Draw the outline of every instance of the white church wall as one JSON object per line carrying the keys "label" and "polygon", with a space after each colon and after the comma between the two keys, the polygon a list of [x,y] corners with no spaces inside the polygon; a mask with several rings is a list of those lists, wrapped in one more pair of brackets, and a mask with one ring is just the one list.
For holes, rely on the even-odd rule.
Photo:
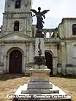
{"label": "white church wall", "polygon": [[66,66],[66,74],[72,75],[76,75],[76,49],[75,42],[71,42],[73,41],[69,42],[68,41],[67,47],[66,51],[67,49],[66,53],[67,55]]}
{"label": "white church wall", "polygon": [[66,23],[66,34],[65,32],[66,38],[76,37],[75,36],[75,34],[73,37],[72,30],[72,25],[75,24],[76,24],[76,19],[71,19],[73,20],[67,20]]}
{"label": "white church wall", "polygon": [[74,43],[70,42],[67,44],[66,50],[67,58],[67,64],[76,65],[76,46],[74,44],[76,43],[72,42]]}
{"label": "white church wall", "polygon": [[[66,38],[70,38],[73,37],[72,32],[72,25],[75,24],[76,24],[76,19],[74,20],[75,19],[71,20],[67,20],[66,23],[66,34],[65,32]],[[75,35],[74,36],[75,38]]]}
{"label": "white church wall", "polygon": [[15,1],[13,0],[7,0],[9,1],[6,0],[5,11],[7,11],[12,12],[10,11],[15,12],[26,12],[30,10],[31,2],[31,0],[21,0],[21,8],[19,9],[15,9]]}
{"label": "white church wall", "polygon": [[72,64],[76,66],[76,44],[75,44],[73,45],[72,46],[71,54],[72,56]]}
{"label": "white church wall", "polygon": [[55,44],[49,43],[48,45],[46,42],[45,46],[45,50],[48,50],[52,52],[54,57],[57,57],[57,46]]}
{"label": "white church wall", "polygon": [[25,72],[28,68],[28,71],[30,67],[29,63],[33,63],[34,61],[34,55],[33,44],[31,43],[20,43],[22,44],[18,43],[20,44],[17,43],[13,44],[15,43],[9,44],[10,43],[6,44],[5,43],[4,49],[4,53],[2,54],[6,54],[3,56],[5,57],[4,60],[4,70],[2,71],[9,72],[9,51],[10,53],[12,48],[13,50],[15,49],[19,49],[23,52],[21,52],[22,54],[22,72]]}
{"label": "white church wall", "polygon": [[0,45],[0,74],[4,73],[3,72],[4,63],[3,60],[4,56],[3,58],[3,49],[2,51],[3,48],[2,47],[4,46]]}
{"label": "white church wall", "polygon": [[[17,19],[11,19],[13,20],[9,19],[8,22],[6,18],[6,20],[4,19],[5,20],[3,26],[3,31],[5,32],[6,30],[7,33],[12,32],[14,32],[14,23],[15,21],[19,21],[19,32],[23,32],[25,35],[27,30],[28,31],[31,32],[31,26],[30,22],[28,22],[27,24],[26,19],[21,19],[15,18]],[[30,24],[30,26],[28,25]],[[28,26],[29,26],[29,27],[28,28]]]}
{"label": "white church wall", "polygon": [[11,0],[6,0],[5,5],[5,9],[3,19],[3,34],[6,34],[14,32],[14,23],[15,21],[19,21],[19,32],[23,32],[21,33],[26,34],[27,32],[27,35],[31,37],[32,35],[32,19],[30,10],[31,6],[31,0],[21,0],[21,7],[19,8],[15,8],[15,1],[13,0],[9,1]]}
{"label": "white church wall", "polygon": [[63,18],[62,22],[59,26],[59,33],[62,39],[63,38],[68,38],[75,37],[75,35],[72,35],[72,25],[75,24],[76,24],[76,19],[74,18]]}
{"label": "white church wall", "polygon": [[67,61],[66,59],[66,64],[71,64],[72,63],[71,60],[72,55],[71,57],[72,54],[71,53],[72,50],[71,43],[67,42],[66,45],[66,51],[67,59],[66,57]]}
{"label": "white church wall", "polygon": [[[26,58],[25,58],[26,57],[26,52],[24,51],[25,50],[25,45],[24,44],[5,44],[3,48],[4,51],[3,51],[3,56],[4,58],[3,58],[4,68],[3,68],[3,71],[5,73],[5,72],[9,72],[9,52],[10,52],[9,50],[13,49],[13,48],[20,48],[24,53],[22,53],[23,57],[22,58],[23,59],[23,62],[22,62],[22,70],[23,72],[25,71],[25,61],[26,61]],[[9,51],[9,52],[8,52]]]}
{"label": "white church wall", "polygon": [[53,59],[52,57],[53,61],[53,74],[56,75],[57,73],[57,69],[58,59],[57,55],[58,57],[57,52],[57,48],[56,44],[50,43],[49,44],[45,44],[45,50],[50,51],[48,52],[52,52],[52,55]]}
{"label": "white church wall", "polygon": [[58,31],[61,38],[64,38],[64,24],[62,22],[60,25],[59,23]]}

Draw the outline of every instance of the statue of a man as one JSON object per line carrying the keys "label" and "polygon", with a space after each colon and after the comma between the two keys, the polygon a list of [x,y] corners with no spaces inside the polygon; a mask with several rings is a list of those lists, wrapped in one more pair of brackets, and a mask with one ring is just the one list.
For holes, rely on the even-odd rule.
{"label": "statue of a man", "polygon": [[43,28],[44,21],[42,20],[45,19],[45,13],[46,13],[50,10],[45,10],[41,12],[41,8],[39,6],[38,8],[38,13],[36,10],[32,9],[30,10],[34,13],[35,13],[34,17],[35,15],[37,17],[37,21],[36,28],[39,30]]}

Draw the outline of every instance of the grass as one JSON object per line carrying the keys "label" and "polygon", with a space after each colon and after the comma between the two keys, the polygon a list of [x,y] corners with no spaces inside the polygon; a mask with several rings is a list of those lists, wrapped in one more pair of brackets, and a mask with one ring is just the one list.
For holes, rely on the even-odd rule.
{"label": "grass", "polygon": [[[14,93],[19,86],[25,84],[23,83],[27,83],[30,78],[31,77],[26,77],[23,75],[14,75],[6,74],[4,75],[0,75],[0,101],[9,101],[7,95],[12,94]],[[70,78],[56,77],[50,77],[49,80],[53,83],[61,88],[65,91],[69,93],[70,95],[71,93],[72,99],[74,101],[76,101],[76,79],[74,78]]]}

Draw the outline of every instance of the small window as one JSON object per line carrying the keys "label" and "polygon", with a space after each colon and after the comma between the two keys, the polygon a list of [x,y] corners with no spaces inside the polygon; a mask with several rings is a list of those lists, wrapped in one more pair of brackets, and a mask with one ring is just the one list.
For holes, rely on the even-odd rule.
{"label": "small window", "polygon": [[75,35],[76,35],[76,24],[73,24],[72,27],[72,34]]}
{"label": "small window", "polygon": [[14,31],[19,31],[19,21],[15,21],[14,24]]}
{"label": "small window", "polygon": [[16,0],[15,4],[15,8],[20,8],[21,6],[21,0]]}

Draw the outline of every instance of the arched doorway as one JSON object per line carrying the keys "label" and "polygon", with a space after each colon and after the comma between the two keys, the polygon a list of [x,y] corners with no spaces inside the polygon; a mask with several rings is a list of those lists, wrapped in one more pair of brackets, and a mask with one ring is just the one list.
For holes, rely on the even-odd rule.
{"label": "arched doorway", "polygon": [[22,53],[18,50],[13,50],[9,55],[9,73],[22,73]]}
{"label": "arched doorway", "polygon": [[48,67],[51,71],[50,74],[53,74],[53,62],[52,53],[49,51],[45,51],[45,55],[46,63],[47,69]]}

